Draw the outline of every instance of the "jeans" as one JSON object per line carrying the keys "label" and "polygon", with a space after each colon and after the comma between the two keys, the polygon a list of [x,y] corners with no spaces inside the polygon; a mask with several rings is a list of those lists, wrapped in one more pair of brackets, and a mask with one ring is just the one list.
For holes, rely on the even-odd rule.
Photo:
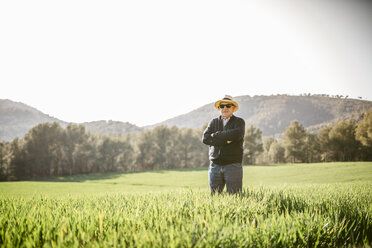
{"label": "jeans", "polygon": [[209,168],[208,174],[209,178],[209,184],[212,196],[216,191],[221,194],[226,184],[226,189],[229,194],[234,194],[240,192],[242,188],[243,169],[241,163],[236,163],[222,166],[215,164],[211,161]]}

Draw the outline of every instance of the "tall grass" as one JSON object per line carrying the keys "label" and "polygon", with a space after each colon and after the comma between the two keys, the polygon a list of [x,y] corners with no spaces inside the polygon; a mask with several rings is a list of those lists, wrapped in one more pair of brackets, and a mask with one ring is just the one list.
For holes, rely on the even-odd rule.
{"label": "tall grass", "polygon": [[103,195],[35,195],[30,198],[6,195],[0,196],[0,247],[212,247],[330,247],[367,246],[372,244],[372,202],[371,183],[356,184],[345,183],[328,185],[289,185],[262,187],[258,186],[245,188],[240,196],[223,195],[211,197],[207,190],[187,190],[152,193],[110,193]]}

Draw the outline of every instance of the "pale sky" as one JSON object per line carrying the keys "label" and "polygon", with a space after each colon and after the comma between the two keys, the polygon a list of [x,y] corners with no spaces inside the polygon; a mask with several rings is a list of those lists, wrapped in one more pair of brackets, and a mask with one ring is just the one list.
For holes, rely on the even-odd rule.
{"label": "pale sky", "polygon": [[81,122],[101,120],[127,121],[140,126],[154,124],[190,111],[221,98],[226,94],[234,96],[246,95],[297,94],[303,93],[341,95],[372,100],[372,6],[368,1],[348,0],[324,0],[270,1],[168,0],[98,1],[94,0],[28,1],[5,0],[0,2],[0,99],[8,99],[25,103],[47,114],[68,122]]}

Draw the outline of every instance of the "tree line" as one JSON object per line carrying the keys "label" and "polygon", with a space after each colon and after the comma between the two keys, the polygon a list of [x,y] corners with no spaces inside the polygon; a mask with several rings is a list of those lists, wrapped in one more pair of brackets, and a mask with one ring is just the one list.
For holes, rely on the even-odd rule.
{"label": "tree line", "polygon": [[291,122],[284,132],[282,139],[278,140],[272,137],[266,137],[262,138],[262,133],[260,129],[257,129],[253,126],[249,126],[246,133],[244,147],[244,155],[245,163],[252,164],[257,163],[261,164],[270,163],[308,163],[321,162],[344,161],[372,161],[372,110],[364,115],[358,123],[351,119],[346,120],[342,120],[333,125],[327,125],[322,127],[317,134],[306,131],[304,127],[296,120]]}
{"label": "tree line", "polygon": [[[120,137],[103,136],[90,133],[81,125],[69,125],[63,129],[59,123],[43,123],[34,127],[21,139],[17,138],[10,142],[0,142],[0,180],[22,180],[93,173],[116,172],[128,172],[180,168],[196,168],[208,165],[208,147],[201,143],[201,137],[206,125],[200,129],[193,129],[161,126],[137,133],[130,133]],[[314,162],[345,161],[361,161],[372,160],[372,110],[358,122],[351,120],[343,120],[332,126],[323,126],[317,134],[308,132],[298,121],[294,121],[287,127],[282,139],[278,140],[272,137],[262,137],[262,131],[252,125],[248,126],[245,133],[243,163],[245,164]]]}
{"label": "tree line", "polygon": [[175,127],[169,128],[165,126],[161,126],[138,133],[127,134],[120,138],[93,134],[87,131],[83,125],[69,125],[63,129],[59,123],[43,123],[34,127],[21,139],[16,138],[11,142],[0,142],[0,180],[23,180],[81,174],[112,172],[128,172],[176,168],[190,168],[206,166],[208,162],[207,147],[201,143],[200,138],[203,130],[181,129]]}

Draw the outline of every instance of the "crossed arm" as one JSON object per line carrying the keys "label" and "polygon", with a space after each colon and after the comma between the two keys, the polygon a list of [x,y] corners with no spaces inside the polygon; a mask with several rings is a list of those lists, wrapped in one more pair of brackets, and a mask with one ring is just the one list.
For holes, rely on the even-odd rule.
{"label": "crossed arm", "polygon": [[206,129],[203,134],[202,141],[205,144],[215,146],[222,146],[230,144],[232,142],[242,139],[244,136],[245,128],[245,124],[243,120],[238,120],[238,121],[232,129],[224,130],[226,131],[221,131],[213,132],[212,125],[213,120],[209,123],[207,128]]}

